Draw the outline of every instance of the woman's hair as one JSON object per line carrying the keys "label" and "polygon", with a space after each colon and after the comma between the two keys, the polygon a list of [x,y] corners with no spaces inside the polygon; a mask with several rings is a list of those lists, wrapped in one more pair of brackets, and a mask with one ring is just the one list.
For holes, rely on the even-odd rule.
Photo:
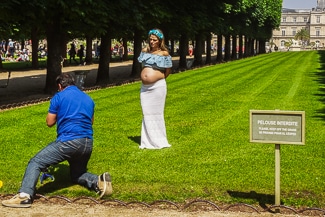
{"label": "woman's hair", "polygon": [[58,76],[57,75],[56,82],[56,83],[61,85],[63,89],[67,87],[67,86],[74,85],[75,85],[74,78],[71,74],[69,74],[65,73],[67,74],[62,74]]}
{"label": "woman's hair", "polygon": [[[155,35],[158,39],[160,43],[160,49],[163,51],[168,51],[168,50],[165,44],[165,38],[163,32],[159,29],[155,28],[155,29],[150,30],[148,34],[148,41],[150,41],[150,37],[151,35]],[[147,50],[149,52],[151,48],[150,47],[150,43],[148,43]]]}

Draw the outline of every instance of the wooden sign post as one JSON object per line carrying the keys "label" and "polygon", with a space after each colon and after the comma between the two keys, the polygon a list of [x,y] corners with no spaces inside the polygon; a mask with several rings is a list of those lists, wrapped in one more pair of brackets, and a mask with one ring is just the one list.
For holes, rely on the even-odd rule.
{"label": "wooden sign post", "polygon": [[[278,206],[280,205],[280,144],[290,144],[305,145],[305,113],[302,111],[291,111],[269,110],[250,110],[250,142],[259,143],[271,143],[275,144],[275,205]],[[280,208],[275,211],[280,213]]]}

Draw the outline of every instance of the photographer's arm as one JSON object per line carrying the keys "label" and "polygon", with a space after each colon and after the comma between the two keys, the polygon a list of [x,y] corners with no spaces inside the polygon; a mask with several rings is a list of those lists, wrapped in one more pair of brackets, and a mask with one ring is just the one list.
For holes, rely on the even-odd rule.
{"label": "photographer's arm", "polygon": [[56,119],[57,115],[56,114],[48,113],[46,119],[47,126],[50,127],[54,126],[56,123]]}

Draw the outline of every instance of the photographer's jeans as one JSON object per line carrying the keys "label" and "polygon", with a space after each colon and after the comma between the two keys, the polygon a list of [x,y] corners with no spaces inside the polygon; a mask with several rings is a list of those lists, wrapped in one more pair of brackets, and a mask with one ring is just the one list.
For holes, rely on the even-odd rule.
{"label": "photographer's jeans", "polygon": [[70,168],[70,174],[72,182],[83,186],[91,190],[96,190],[98,179],[98,175],[92,174],[87,172],[87,165],[91,155],[92,151],[93,141],[87,138],[83,138],[62,142],[53,142],[48,145],[35,155],[29,162],[25,172],[21,187],[18,191],[26,193],[34,197],[36,185],[39,178],[40,172],[46,170],[50,166],[55,165],[66,160],[69,162]]}

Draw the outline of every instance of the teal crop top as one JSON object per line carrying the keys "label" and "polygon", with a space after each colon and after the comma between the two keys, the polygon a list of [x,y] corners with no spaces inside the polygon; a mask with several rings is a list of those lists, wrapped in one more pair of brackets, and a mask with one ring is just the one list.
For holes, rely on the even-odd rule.
{"label": "teal crop top", "polygon": [[142,67],[148,67],[160,70],[164,70],[167,68],[171,68],[172,66],[172,59],[170,55],[166,56],[156,55],[158,54],[153,54],[145,52],[141,52],[139,58],[138,56],[138,60],[142,65]]}

